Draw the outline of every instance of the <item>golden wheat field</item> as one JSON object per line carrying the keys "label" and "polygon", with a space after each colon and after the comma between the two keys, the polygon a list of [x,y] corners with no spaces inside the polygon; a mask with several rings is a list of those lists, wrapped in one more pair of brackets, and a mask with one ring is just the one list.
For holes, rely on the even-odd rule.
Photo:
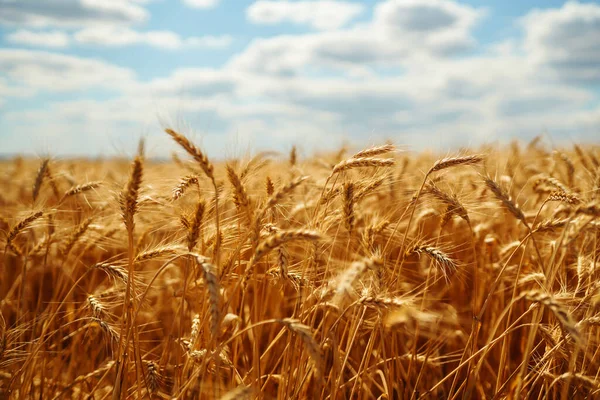
{"label": "golden wheat field", "polygon": [[132,160],[15,159],[2,161],[0,190],[2,246],[0,297],[0,398],[73,399],[494,399],[600,399],[600,267],[600,195],[600,148],[592,146],[550,147],[541,141],[463,150],[452,155],[402,152],[391,144],[302,158],[294,148],[289,154],[261,153],[251,157],[226,160],[204,152],[182,133],[165,130],[181,150],[168,163],[145,159],[143,142]]}

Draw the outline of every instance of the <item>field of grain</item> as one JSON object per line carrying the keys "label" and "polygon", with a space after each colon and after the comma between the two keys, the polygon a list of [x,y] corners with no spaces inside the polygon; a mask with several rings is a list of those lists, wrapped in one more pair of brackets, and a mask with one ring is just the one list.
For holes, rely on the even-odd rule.
{"label": "field of grain", "polygon": [[405,399],[520,398],[537,399],[598,398],[600,394],[599,225],[600,147],[552,148],[537,138],[534,142],[463,150],[452,155],[402,152],[389,143],[358,151],[351,149],[305,158],[294,149],[288,154],[266,153],[228,161],[202,151],[183,135],[166,129],[181,150],[169,163],[145,160],[143,142],[132,160],[13,159],[0,162],[0,218],[2,255],[0,293],[0,398],[151,399]]}

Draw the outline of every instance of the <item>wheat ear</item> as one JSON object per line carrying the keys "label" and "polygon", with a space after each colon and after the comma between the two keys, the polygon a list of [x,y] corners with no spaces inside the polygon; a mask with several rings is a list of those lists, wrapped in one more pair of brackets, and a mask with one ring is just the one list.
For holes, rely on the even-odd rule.
{"label": "wheat ear", "polygon": [[582,337],[575,321],[564,307],[551,295],[537,291],[531,291],[523,294],[526,299],[533,302],[542,304],[544,306],[549,309],[559,322],[564,330],[569,333],[574,340],[578,342],[582,342]]}
{"label": "wheat ear", "polygon": [[60,201],[61,202],[65,200],[66,198],[98,188],[104,182],[100,181],[92,181],[83,184],[74,186],[67,190],[63,195]]}
{"label": "wheat ear", "polygon": [[204,153],[193,144],[184,136],[180,134],[169,128],[164,131],[173,138],[173,140],[186,150],[186,152],[194,158],[194,159],[200,166],[206,175],[209,179],[214,180],[214,168],[212,164]]}
{"label": "wheat ear", "polygon": [[321,239],[321,235],[315,231],[299,229],[297,230],[282,230],[269,237],[258,245],[255,252],[250,265],[254,264],[260,260],[265,255],[274,249],[288,242],[301,240],[310,241],[316,241]]}
{"label": "wheat ear", "polygon": [[192,185],[198,185],[199,180],[197,176],[193,175],[189,175],[181,179],[177,186],[172,190],[172,200],[176,200],[182,197],[186,190]]}
{"label": "wheat ear", "polygon": [[353,232],[355,224],[355,219],[354,206],[355,202],[354,195],[354,184],[350,182],[345,184],[343,190],[343,209],[344,221],[346,229],[350,234]]}
{"label": "wheat ear", "polygon": [[430,193],[432,195],[441,202],[447,206],[449,213],[458,215],[462,219],[470,225],[470,219],[467,211],[464,207],[458,200],[456,196],[451,196],[439,189],[436,185],[432,183],[428,183],[426,186],[426,193]]}
{"label": "wheat ear", "polygon": [[484,176],[485,184],[490,190],[493,194],[504,206],[514,217],[521,221],[528,227],[525,216],[521,209],[503,189],[499,186],[500,185],[488,176]]}
{"label": "wheat ear", "polygon": [[362,167],[389,167],[395,164],[395,160],[390,158],[386,159],[382,158],[368,157],[362,157],[360,158],[353,158],[345,160],[335,165],[331,173],[331,175],[350,169]]}
{"label": "wheat ear", "polygon": [[350,266],[350,267],[343,271],[334,282],[336,283],[330,283],[335,285],[334,292],[334,297],[332,301],[334,304],[338,304],[342,302],[344,298],[350,294],[353,288],[354,283],[368,270],[376,270],[382,267],[381,261],[374,258],[368,258],[363,260],[354,262]]}
{"label": "wheat ear", "polygon": [[173,140],[186,150],[200,166],[206,175],[211,181],[215,192],[214,196],[215,212],[216,242],[214,248],[214,261],[218,266],[220,262],[220,256],[221,234],[220,227],[219,204],[219,196],[220,190],[214,175],[214,167],[205,154],[193,144],[184,136],[168,128],[164,131],[173,138]]}
{"label": "wheat ear", "polygon": [[21,232],[29,227],[34,221],[38,219],[44,214],[41,210],[30,215],[22,220],[18,223],[11,229],[7,235],[7,240],[6,247],[14,250],[17,254],[22,255],[22,250],[13,242],[17,235]]}
{"label": "wheat ear", "polygon": [[85,233],[88,229],[90,225],[93,220],[93,217],[90,217],[80,224],[67,238],[61,250],[65,258],[70,252],[76,243]]}
{"label": "wheat ear", "polygon": [[123,192],[122,191],[120,201],[122,216],[123,220],[128,231],[133,231],[134,225],[134,217],[137,211],[138,205],[138,197],[142,179],[143,171],[143,165],[142,158],[137,155],[132,164],[130,175],[127,185]]}
{"label": "wheat ear", "polygon": [[380,155],[396,151],[396,147],[392,144],[387,144],[379,146],[374,146],[370,148],[362,150],[353,155],[351,158],[356,158],[371,157]]}
{"label": "wheat ear", "polygon": [[46,172],[49,164],[49,159],[45,158],[42,161],[38,169],[32,190],[32,197],[34,202],[35,202],[39,194],[44,178],[48,176]]}
{"label": "wheat ear", "polygon": [[434,172],[442,170],[447,168],[454,167],[462,165],[471,165],[479,163],[484,160],[481,155],[466,155],[468,156],[452,157],[444,158],[436,161],[430,169],[427,174],[428,175]]}
{"label": "wheat ear", "polygon": [[188,230],[187,239],[188,250],[192,251],[196,245],[199,238],[204,215],[205,214],[206,204],[204,200],[200,200],[197,204],[193,217],[187,226]]}
{"label": "wheat ear", "polygon": [[247,219],[247,224],[252,224],[253,215],[249,197],[247,192],[240,178],[235,171],[232,166],[228,165],[226,167],[228,178],[234,190],[233,195],[234,204],[235,204],[238,211],[243,211]]}
{"label": "wheat ear", "polygon": [[447,281],[457,270],[457,265],[455,261],[451,258],[444,252],[437,248],[432,246],[422,245],[417,245],[408,251],[408,254],[414,253],[419,254],[424,254],[434,261],[441,271]]}

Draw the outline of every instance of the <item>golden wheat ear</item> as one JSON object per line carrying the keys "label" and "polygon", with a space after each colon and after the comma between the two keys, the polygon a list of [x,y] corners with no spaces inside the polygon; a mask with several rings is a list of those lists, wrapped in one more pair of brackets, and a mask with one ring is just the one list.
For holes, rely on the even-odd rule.
{"label": "golden wheat ear", "polygon": [[453,259],[440,249],[433,246],[423,245],[416,245],[408,250],[407,254],[412,254],[425,255],[434,261],[435,265],[437,266],[444,277],[447,280],[454,275],[458,268],[457,263]]}
{"label": "golden wheat ear", "polygon": [[127,230],[133,230],[134,222],[134,217],[138,209],[138,200],[139,192],[142,180],[143,170],[143,162],[141,156],[136,156],[132,163],[128,182],[120,197],[120,202],[122,217]]}
{"label": "golden wheat ear", "polygon": [[199,182],[198,177],[194,175],[188,175],[180,180],[178,184],[172,191],[172,199],[177,200],[182,197],[187,190],[190,186],[194,185],[198,186]]}
{"label": "golden wheat ear", "polygon": [[397,151],[396,147],[392,144],[385,144],[385,145],[370,147],[372,148],[365,149],[354,154],[351,158],[355,158],[372,157]]}
{"label": "golden wheat ear", "polygon": [[42,217],[43,213],[41,210],[32,214],[18,222],[7,234],[6,247],[16,252],[17,254],[22,255],[23,251],[15,242],[14,244],[14,239],[23,231],[29,227],[33,222]]}
{"label": "golden wheat ear", "polygon": [[483,176],[485,184],[492,193],[496,199],[500,201],[503,205],[513,216],[527,225],[526,219],[524,214],[520,207],[517,204],[504,189],[502,189],[498,183],[489,176]]}
{"label": "golden wheat ear", "polygon": [[355,219],[354,206],[355,202],[354,189],[354,185],[351,183],[345,183],[343,190],[343,209],[344,221],[346,229],[350,234],[353,232],[355,224]]}
{"label": "golden wheat ear", "polygon": [[65,192],[63,196],[64,197],[69,197],[95,189],[101,186],[103,182],[101,181],[93,181],[72,187]]}
{"label": "golden wheat ear", "polygon": [[472,165],[480,163],[483,161],[483,157],[480,155],[468,155],[466,156],[461,156],[444,158],[436,161],[430,169],[427,174],[428,175],[434,172],[453,167],[464,165]]}
{"label": "golden wheat ear", "polygon": [[47,176],[47,171],[50,159],[45,158],[41,162],[40,166],[38,169],[32,190],[32,197],[34,204],[40,192],[41,187],[44,180]]}
{"label": "golden wheat ear", "polygon": [[228,178],[233,188],[233,200],[237,210],[241,212],[245,215],[246,221],[251,226],[254,217],[250,199],[246,189],[240,178],[231,165],[227,165],[226,169],[227,171]]}
{"label": "golden wheat ear", "polygon": [[334,166],[331,175],[344,171],[355,168],[374,167],[389,167],[395,165],[395,160],[390,158],[386,159],[385,158],[367,157],[362,157],[360,158],[352,158],[341,162]]}
{"label": "golden wheat ear", "polygon": [[213,164],[209,161],[207,157],[202,151],[189,141],[189,139],[173,130],[168,128],[164,131],[189,154],[197,162],[204,172],[209,179],[214,180],[214,168]]}

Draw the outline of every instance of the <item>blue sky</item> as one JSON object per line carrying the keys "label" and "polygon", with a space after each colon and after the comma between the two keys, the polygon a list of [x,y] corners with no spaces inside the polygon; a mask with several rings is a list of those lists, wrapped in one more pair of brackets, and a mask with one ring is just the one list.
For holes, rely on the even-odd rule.
{"label": "blue sky", "polygon": [[381,0],[375,1],[299,0],[0,0],[0,154],[103,155],[127,155],[134,151],[137,138],[145,136],[153,156],[166,156],[174,148],[161,131],[166,125],[178,128],[215,155],[234,156],[242,152],[272,149],[285,151],[297,143],[306,153],[347,143],[363,146],[389,139],[408,148],[447,151],[463,146],[521,138],[527,141],[542,132],[554,144],[578,141],[598,142],[600,129],[600,2],[584,1]]}

